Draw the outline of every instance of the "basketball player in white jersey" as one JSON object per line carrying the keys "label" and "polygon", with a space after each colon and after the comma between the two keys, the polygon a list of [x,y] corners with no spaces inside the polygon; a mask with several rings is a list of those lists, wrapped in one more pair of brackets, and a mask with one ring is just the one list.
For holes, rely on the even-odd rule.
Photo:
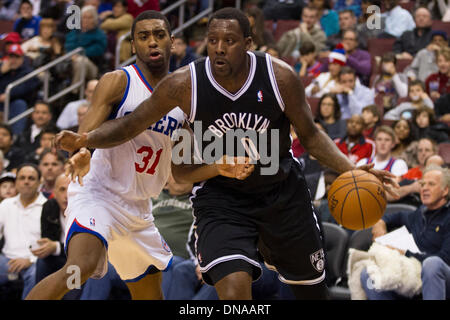
{"label": "basketball player in white jersey", "polygon": [[[126,282],[133,299],[163,299],[161,288],[162,275],[160,271],[169,267],[172,259],[172,253],[153,223],[150,197],[158,195],[164,186],[170,173],[171,159],[171,133],[182,126],[185,115],[181,109],[176,108],[131,141],[111,149],[98,149],[93,153],[89,172],[84,179],[84,185],[72,182],[68,190],[69,202],[66,214],[66,245],[67,263],[63,268],[44,279],[34,287],[26,299],[60,299],[69,290],[68,279],[74,272],[74,265],[80,272],[82,284],[90,277],[101,278],[106,272],[108,258],[113,264],[121,278]],[[168,73],[170,52],[173,41],[170,29],[170,25],[165,16],[155,11],[145,11],[136,18],[132,27],[132,43],[133,51],[137,56],[136,64],[105,74],[100,80],[95,91],[91,106],[85,119],[80,126],[79,133],[88,132],[98,127],[106,120],[121,117],[131,112],[144,100],[149,97],[157,83]]]}

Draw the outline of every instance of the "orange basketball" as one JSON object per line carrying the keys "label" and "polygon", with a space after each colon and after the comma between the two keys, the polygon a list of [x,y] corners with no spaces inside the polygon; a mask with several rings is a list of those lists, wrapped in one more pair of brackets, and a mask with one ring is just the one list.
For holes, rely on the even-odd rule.
{"label": "orange basketball", "polygon": [[368,228],[372,226],[383,216],[386,206],[386,199],[384,189],[382,183],[372,174],[363,170],[351,170],[340,175],[332,184],[328,193],[328,204],[331,214],[339,224],[346,228],[354,230],[359,230]]}

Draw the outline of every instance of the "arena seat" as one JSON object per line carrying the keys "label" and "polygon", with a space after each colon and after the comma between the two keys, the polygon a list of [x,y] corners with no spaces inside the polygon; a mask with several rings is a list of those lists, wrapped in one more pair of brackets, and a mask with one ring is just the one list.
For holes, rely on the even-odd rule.
{"label": "arena seat", "polygon": [[274,32],[274,40],[277,42],[281,37],[284,33],[295,28],[299,26],[299,20],[279,20],[278,19],[276,28]]}
{"label": "arena seat", "polygon": [[306,98],[311,108],[311,110],[313,117],[317,114],[319,105],[319,102],[320,98],[309,97],[307,98]]}
{"label": "arena seat", "polygon": [[409,204],[401,203],[388,203],[385,210],[384,214],[387,214],[399,212],[414,212],[417,208],[418,207]]}
{"label": "arena seat", "polygon": [[383,38],[372,38],[368,39],[368,52],[374,57],[378,56],[382,56],[385,53],[393,50],[393,45],[396,39],[390,39],[392,38],[387,39]]}
{"label": "arena seat", "polygon": [[408,59],[398,59],[396,65],[397,72],[402,73],[406,67],[410,65],[412,62],[412,60]]}
{"label": "arena seat", "polygon": [[322,223],[324,234],[326,258],[326,263],[327,281],[329,288],[330,298],[333,300],[350,300],[350,292],[348,288],[340,285],[340,282],[345,275],[344,259],[346,254],[348,239],[349,237],[347,231],[341,227],[332,223],[324,222]]}
{"label": "arena seat", "polygon": [[450,142],[442,142],[438,144],[438,153],[444,160],[447,165],[450,164]]}
{"label": "arena seat", "polygon": [[3,33],[8,33],[13,31],[13,29],[14,21],[2,20],[0,20],[0,32]]}
{"label": "arena seat", "polygon": [[450,36],[450,22],[444,22],[440,20],[433,20],[432,25],[432,30],[441,30],[446,32],[448,36],[449,34]]}
{"label": "arena seat", "polygon": [[302,83],[305,88],[311,83],[314,78],[314,76],[303,76],[305,77],[301,77],[301,79]]}

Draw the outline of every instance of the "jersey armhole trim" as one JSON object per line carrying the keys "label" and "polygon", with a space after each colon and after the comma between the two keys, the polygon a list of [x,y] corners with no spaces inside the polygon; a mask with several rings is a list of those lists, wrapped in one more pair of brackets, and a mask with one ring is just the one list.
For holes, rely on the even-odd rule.
{"label": "jersey armhole trim", "polygon": [[127,77],[127,83],[125,91],[123,96],[120,102],[116,108],[111,113],[108,118],[110,120],[116,119],[118,112],[124,103],[128,96],[129,89],[130,85],[130,76],[128,72],[125,68],[121,68],[125,73]]}
{"label": "jersey armhole trim", "polygon": [[195,119],[196,114],[197,102],[197,85],[196,70],[194,62],[192,62],[189,64],[191,79],[191,111],[188,120],[189,122],[193,123]]}
{"label": "jersey armhole trim", "polygon": [[277,84],[276,79],[273,68],[271,56],[270,55],[266,53],[266,60],[268,71],[269,76],[272,87],[277,100],[280,107],[284,113],[285,105],[282,98]]}

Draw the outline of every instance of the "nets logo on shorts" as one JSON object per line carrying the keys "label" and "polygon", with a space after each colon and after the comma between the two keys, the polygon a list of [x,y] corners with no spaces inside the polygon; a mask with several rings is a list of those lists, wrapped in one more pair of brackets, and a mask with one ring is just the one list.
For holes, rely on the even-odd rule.
{"label": "nets logo on shorts", "polygon": [[312,265],[318,272],[322,272],[324,269],[325,262],[324,259],[324,253],[323,249],[321,249],[315,252],[310,255],[310,260]]}

